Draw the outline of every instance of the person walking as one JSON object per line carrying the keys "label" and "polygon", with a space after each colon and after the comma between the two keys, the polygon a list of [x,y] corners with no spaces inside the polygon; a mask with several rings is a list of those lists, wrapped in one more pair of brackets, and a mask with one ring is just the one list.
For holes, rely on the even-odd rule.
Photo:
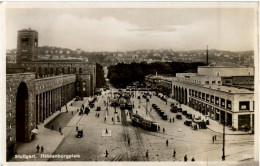
{"label": "person walking", "polygon": [[215,136],[214,140],[216,141],[217,136],[215,134],[214,138]]}
{"label": "person walking", "polygon": [[214,143],[214,135],[212,138],[212,142]]}
{"label": "person walking", "polygon": [[187,155],[184,156],[184,161],[187,162],[188,158],[187,159]]}
{"label": "person walking", "polygon": [[104,122],[106,122],[106,117],[104,117]]}
{"label": "person walking", "polygon": [[37,153],[39,153],[40,147],[38,144],[36,148],[37,149]]}
{"label": "person walking", "polygon": [[173,157],[176,157],[176,153],[175,148],[173,152]]}
{"label": "person walking", "polygon": [[168,146],[168,140],[166,140],[166,146]]}
{"label": "person walking", "polygon": [[52,124],[52,130],[54,130],[54,126]]}
{"label": "person walking", "polygon": [[61,127],[59,127],[59,131],[61,134]]}
{"label": "person walking", "polygon": [[163,133],[165,133],[165,128],[163,128]]}
{"label": "person walking", "polygon": [[172,119],[172,122],[174,122],[174,116]]}
{"label": "person walking", "polygon": [[171,122],[171,117],[170,119],[170,124]]}
{"label": "person walking", "polygon": [[193,156],[191,160],[193,163],[195,160]]}
{"label": "person walking", "polygon": [[76,126],[76,131],[78,131],[78,126]]}
{"label": "person walking", "polygon": [[146,154],[146,158],[148,158],[149,154],[147,153],[149,153],[147,149]]}
{"label": "person walking", "polygon": [[42,145],[41,147],[41,153],[45,152],[44,151],[44,147]]}
{"label": "person walking", "polygon": [[106,156],[104,157],[108,157],[109,154],[107,150],[106,151]]}

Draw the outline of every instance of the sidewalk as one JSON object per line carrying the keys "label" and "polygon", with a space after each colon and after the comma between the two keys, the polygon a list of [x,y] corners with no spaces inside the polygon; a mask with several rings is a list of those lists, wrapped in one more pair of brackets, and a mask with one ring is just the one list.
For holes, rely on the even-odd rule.
{"label": "sidewalk", "polygon": [[[64,105],[61,109],[61,111],[57,111],[45,120],[43,121],[45,122],[38,125],[38,132],[35,138],[35,139],[28,143],[22,143],[17,146],[17,154],[20,155],[26,154],[27,155],[34,155],[37,157],[33,159],[29,159],[29,161],[47,161],[49,159],[47,158],[41,158],[41,154],[53,154],[53,153],[68,133],[70,133],[71,129],[72,129],[72,125],[75,125],[80,119],[78,118],[83,116],[78,116],[78,113],[75,113],[75,114],[69,122],[64,128],[63,131],[63,135],[58,132],[54,130],[50,130],[50,129],[43,127],[47,124],[61,113],[66,112],[66,108]],[[75,112],[75,111],[78,107],[70,106],[73,101],[74,103],[74,99],[71,100],[71,101],[67,103],[68,110],[71,111]],[[36,149],[37,145],[45,147],[44,148],[44,152],[42,153],[37,153]],[[27,159],[17,159],[13,156],[10,160],[11,161],[28,161]]]}
{"label": "sidewalk", "polygon": [[[188,105],[181,104],[182,109],[187,111],[188,113],[192,113],[190,114],[197,116],[195,117],[201,116],[201,118],[205,120],[209,120],[209,124],[211,125],[207,125],[207,128],[212,131],[218,133],[222,133],[223,135],[223,125],[219,123],[219,122],[209,118],[197,111],[192,108],[187,106]],[[231,128],[226,126],[225,129],[225,134],[230,135],[246,135],[251,134],[251,132],[237,131],[232,131],[232,129]]]}

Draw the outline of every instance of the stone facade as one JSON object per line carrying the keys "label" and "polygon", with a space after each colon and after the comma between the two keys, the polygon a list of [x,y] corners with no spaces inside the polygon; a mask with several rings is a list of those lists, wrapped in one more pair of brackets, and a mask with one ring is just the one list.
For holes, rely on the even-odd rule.
{"label": "stone facade", "polygon": [[17,63],[7,63],[6,88],[6,110],[7,124],[6,122],[7,159],[14,155],[16,152],[17,141],[27,142],[31,141],[32,134],[32,130],[36,128],[37,125],[44,122],[44,120],[57,111],[68,102],[78,95],[81,98],[93,95],[96,84],[96,65],[92,63],[80,61],[73,62],[63,61],[37,61],[38,33],[35,31],[30,29],[28,30],[22,30],[18,32],[17,55]]}
{"label": "stone facade", "polygon": [[[25,83],[27,87],[28,91],[28,108],[25,112],[25,131],[24,135],[25,139],[25,143],[30,141],[30,131],[35,128],[35,78],[35,74],[33,73],[22,73],[20,74],[15,74],[7,75],[6,80],[6,128],[7,150],[7,155],[8,157],[10,153],[15,153],[16,133],[16,106],[17,92],[18,88],[21,83]],[[14,152],[9,152],[12,151]]]}

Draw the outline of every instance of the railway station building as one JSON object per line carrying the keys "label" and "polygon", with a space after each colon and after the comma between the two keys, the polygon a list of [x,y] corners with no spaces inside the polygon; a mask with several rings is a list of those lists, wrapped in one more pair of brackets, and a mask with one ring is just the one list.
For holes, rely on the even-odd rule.
{"label": "railway station building", "polygon": [[18,31],[16,63],[6,63],[6,123],[7,159],[14,155],[16,152],[17,143],[22,142],[30,142],[32,138],[32,130],[36,128],[37,125],[43,123],[44,121],[68,102],[77,96],[80,99],[93,95],[96,84],[96,65],[93,63],[81,61],[77,61],[49,60],[41,61],[37,59],[38,35],[37,31],[29,29],[25,29]]}
{"label": "railway station building", "polygon": [[[236,67],[214,66],[202,66],[198,68],[198,73],[177,73],[175,78],[172,79],[172,94],[173,98],[181,103],[189,106],[198,111],[204,115],[221,123],[225,122],[225,124],[236,129],[242,129],[247,128],[254,129],[254,93],[253,89],[254,85],[254,68],[250,67]],[[233,79],[234,83],[231,83]]]}

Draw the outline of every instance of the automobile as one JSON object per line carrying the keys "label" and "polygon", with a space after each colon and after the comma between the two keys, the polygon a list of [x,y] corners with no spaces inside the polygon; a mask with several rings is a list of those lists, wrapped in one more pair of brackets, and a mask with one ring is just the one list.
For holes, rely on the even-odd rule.
{"label": "automobile", "polygon": [[88,114],[90,112],[90,108],[89,107],[85,107],[85,112],[83,113]]}
{"label": "automobile", "polygon": [[160,116],[163,116],[164,112],[165,111],[161,111],[160,114]]}
{"label": "automobile", "polygon": [[174,107],[176,105],[173,103],[169,105],[172,107]]}
{"label": "automobile", "polygon": [[169,110],[173,113],[177,113],[177,109],[176,108],[172,108]]}
{"label": "automobile", "polygon": [[192,119],[192,114],[188,113],[186,115],[187,120],[188,119]]}
{"label": "automobile", "polygon": [[137,99],[140,99],[140,96],[138,96]]}
{"label": "automobile", "polygon": [[206,122],[202,121],[198,123],[200,129],[207,129]]}
{"label": "automobile", "polygon": [[176,119],[180,119],[181,120],[182,119],[182,115],[178,114],[176,115]]}
{"label": "automobile", "polygon": [[184,125],[188,126],[192,126],[192,121],[190,120],[186,120],[184,123]]}
{"label": "automobile", "polygon": [[182,113],[183,115],[187,115],[187,111],[183,110]]}
{"label": "automobile", "polygon": [[77,138],[82,138],[83,136],[83,130],[78,130],[77,133]]}
{"label": "automobile", "polygon": [[97,106],[96,111],[100,111],[101,109],[101,107],[99,106]]}
{"label": "automobile", "polygon": [[162,117],[163,120],[167,120],[168,119],[166,114],[163,114]]}
{"label": "automobile", "polygon": [[178,113],[179,112],[182,112],[182,108],[177,108]]}
{"label": "automobile", "polygon": [[153,109],[156,105],[157,104],[152,104]]}
{"label": "automobile", "polygon": [[89,103],[89,107],[92,108],[96,107],[95,106],[95,104],[93,103]]}

